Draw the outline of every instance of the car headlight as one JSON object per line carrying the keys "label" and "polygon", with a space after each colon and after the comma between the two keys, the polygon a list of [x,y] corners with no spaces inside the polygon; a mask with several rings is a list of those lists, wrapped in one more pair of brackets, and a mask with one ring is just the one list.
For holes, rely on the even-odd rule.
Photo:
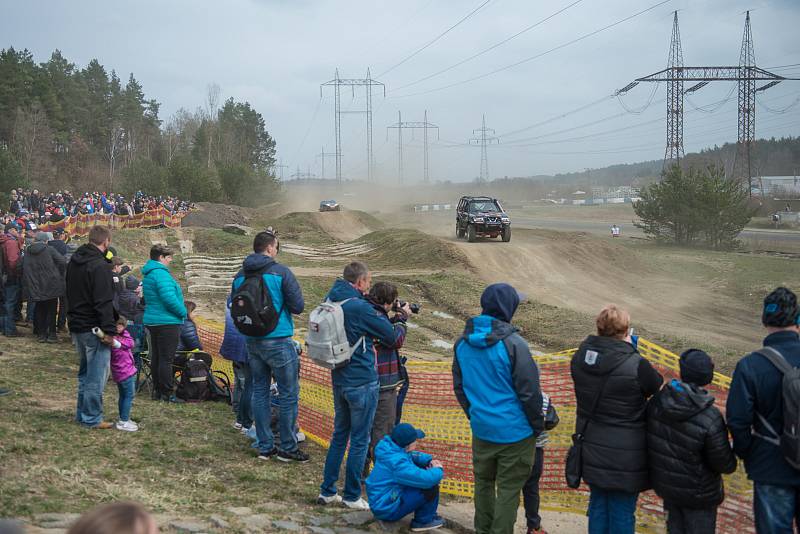
{"label": "car headlight", "polygon": [[473,222],[479,223],[483,223],[484,221],[483,217],[475,217],[474,219],[473,217]]}
{"label": "car headlight", "polygon": [[502,217],[501,220],[503,223],[509,223],[510,221],[511,220],[507,217]]}

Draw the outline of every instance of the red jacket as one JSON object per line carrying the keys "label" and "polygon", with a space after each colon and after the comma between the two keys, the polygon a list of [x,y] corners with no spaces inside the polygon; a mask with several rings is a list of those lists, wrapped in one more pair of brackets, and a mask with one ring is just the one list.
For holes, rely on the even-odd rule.
{"label": "red jacket", "polygon": [[9,280],[16,280],[17,278],[18,266],[20,259],[22,247],[22,242],[10,235],[6,234],[0,234],[0,245],[3,249],[4,269],[8,276]]}

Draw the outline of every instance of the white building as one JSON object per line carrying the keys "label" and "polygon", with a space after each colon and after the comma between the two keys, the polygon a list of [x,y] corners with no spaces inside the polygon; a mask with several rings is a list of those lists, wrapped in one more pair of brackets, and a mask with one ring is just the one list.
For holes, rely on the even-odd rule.
{"label": "white building", "polygon": [[755,192],[760,192],[763,186],[763,193],[767,195],[777,192],[784,192],[800,194],[800,176],[761,176],[752,178],[752,187]]}

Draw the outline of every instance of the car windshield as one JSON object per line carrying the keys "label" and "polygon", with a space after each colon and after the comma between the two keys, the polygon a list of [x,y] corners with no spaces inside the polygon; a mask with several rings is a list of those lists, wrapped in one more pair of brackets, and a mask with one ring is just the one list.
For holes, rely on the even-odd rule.
{"label": "car windshield", "polygon": [[468,209],[470,213],[491,212],[495,212],[500,210],[494,201],[475,201],[470,203]]}

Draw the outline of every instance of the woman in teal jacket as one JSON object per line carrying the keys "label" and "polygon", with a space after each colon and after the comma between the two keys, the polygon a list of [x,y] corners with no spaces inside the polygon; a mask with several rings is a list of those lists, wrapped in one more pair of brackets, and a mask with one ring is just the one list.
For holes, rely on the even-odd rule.
{"label": "woman in teal jacket", "polygon": [[187,313],[180,286],[170,273],[168,267],[174,257],[172,251],[164,245],[157,244],[151,248],[150,259],[141,270],[144,276],[143,285],[143,294],[145,305],[143,321],[150,334],[149,352],[151,359],[151,374],[153,381],[153,398],[173,402],[183,402],[174,396],[174,383],[173,358],[179,342],[180,330]]}

